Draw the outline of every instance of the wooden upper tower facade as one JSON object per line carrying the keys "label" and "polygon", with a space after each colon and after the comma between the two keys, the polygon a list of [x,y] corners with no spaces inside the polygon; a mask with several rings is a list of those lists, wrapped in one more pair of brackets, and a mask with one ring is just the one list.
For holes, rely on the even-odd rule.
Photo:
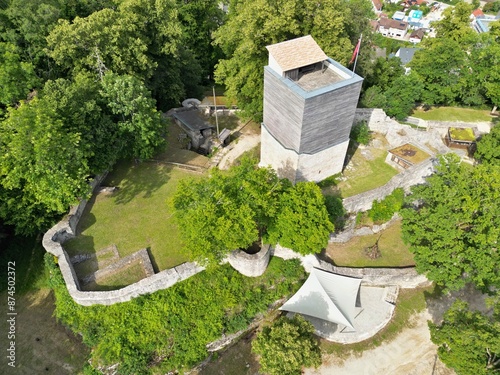
{"label": "wooden upper tower facade", "polygon": [[334,174],[341,172],[349,142],[349,137],[361,88],[362,78],[353,73],[327,56],[310,35],[268,46],[269,64],[264,69],[264,108],[261,141],[261,165],[271,165],[281,177],[287,177],[293,182],[302,180],[319,181]]}

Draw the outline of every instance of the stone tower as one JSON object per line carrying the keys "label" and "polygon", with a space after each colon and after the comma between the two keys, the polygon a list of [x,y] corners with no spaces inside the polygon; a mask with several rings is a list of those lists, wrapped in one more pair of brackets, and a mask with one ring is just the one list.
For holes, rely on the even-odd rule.
{"label": "stone tower", "polygon": [[287,177],[293,182],[304,180],[309,181],[319,181],[342,171],[345,157],[349,142],[349,137],[363,79],[330,58],[324,53],[311,36],[306,36],[268,46],[269,56],[269,63],[264,69],[264,98],[263,121],[261,133],[261,165],[274,167],[280,177]]}

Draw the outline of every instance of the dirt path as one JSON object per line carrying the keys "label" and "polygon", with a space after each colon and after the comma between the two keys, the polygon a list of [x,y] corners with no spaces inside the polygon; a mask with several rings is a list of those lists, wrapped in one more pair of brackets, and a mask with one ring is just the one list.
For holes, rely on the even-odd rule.
{"label": "dirt path", "polygon": [[253,148],[259,144],[260,140],[260,135],[252,134],[243,134],[238,138],[238,142],[234,145],[232,149],[227,152],[222,158],[219,164],[219,169],[228,169],[236,159],[240,156],[245,152]]}
{"label": "dirt path", "polygon": [[437,359],[437,347],[431,341],[427,322],[431,317],[429,311],[413,316],[414,322],[414,327],[403,330],[393,341],[383,344],[375,349],[364,351],[360,357],[352,356],[341,363],[335,358],[327,358],[321,367],[316,370],[306,369],[305,375],[352,375],[356,374],[369,375],[419,375],[423,374],[436,375],[453,375],[453,371],[449,369]]}

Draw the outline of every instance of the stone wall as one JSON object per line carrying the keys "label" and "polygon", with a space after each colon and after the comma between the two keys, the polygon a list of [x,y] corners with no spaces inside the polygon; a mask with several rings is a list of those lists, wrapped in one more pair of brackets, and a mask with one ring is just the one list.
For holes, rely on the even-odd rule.
{"label": "stone wall", "polygon": [[[76,232],[76,228],[87,203],[87,200],[82,200],[80,204],[72,208],[69,214],[53,227],[45,233],[42,243],[46,251],[57,257],[59,267],[66,284],[68,291],[76,303],[86,306],[96,304],[109,305],[120,302],[126,302],[140,295],[154,292],[158,290],[165,289],[202,271],[205,269],[194,263],[184,263],[176,267],[162,271],[149,277],[143,279],[138,282],[118,290],[108,291],[81,291],[77,276],[71,263],[68,255],[62,245],[67,240],[74,237]],[[105,177],[100,175],[92,184],[92,188],[95,189]]]}
{"label": "stone wall", "polygon": [[351,218],[346,225],[343,231],[339,233],[332,233],[328,243],[346,243],[354,237],[360,236],[371,235],[376,234],[386,229],[392,225],[395,221],[401,218],[399,214],[395,213],[391,219],[387,222],[380,225],[364,226],[360,228],[356,228],[356,222],[355,217]]}
{"label": "stone wall", "polygon": [[271,253],[269,244],[263,244],[259,252],[255,254],[249,254],[241,250],[236,250],[231,252],[227,260],[233,268],[242,274],[249,277],[257,277],[262,275],[265,271],[269,262]]}
{"label": "stone wall", "polygon": [[350,197],[343,199],[343,204],[346,210],[351,213],[369,210],[372,206],[373,200],[380,200],[391,194],[394,189],[399,188],[404,188],[407,193],[411,186],[425,182],[425,177],[429,176],[434,172],[436,160],[434,159],[429,159],[419,164],[409,168],[395,176],[386,184],[378,188]]}
{"label": "stone wall", "polygon": [[418,274],[414,267],[402,268],[356,268],[338,267],[331,264],[320,259],[315,255],[311,255],[303,256],[293,251],[292,249],[284,248],[278,244],[273,250],[273,255],[285,259],[300,259],[302,264],[307,272],[310,272],[312,268],[317,268],[347,276],[362,278],[362,284],[373,286],[398,285],[401,288],[413,288],[431,285],[431,282],[423,275]]}

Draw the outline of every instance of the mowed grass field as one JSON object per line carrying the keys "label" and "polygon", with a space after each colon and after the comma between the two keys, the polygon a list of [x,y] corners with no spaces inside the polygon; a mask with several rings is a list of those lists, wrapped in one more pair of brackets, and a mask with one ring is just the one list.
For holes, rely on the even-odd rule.
{"label": "mowed grass field", "polygon": [[[397,221],[384,231],[377,234],[355,237],[346,243],[330,243],[326,250],[326,254],[331,258],[335,265],[349,267],[399,267],[414,266],[413,254],[409,251],[409,247],[403,242],[401,232],[401,221]],[[374,259],[370,259],[365,253],[366,248],[374,245],[379,238],[379,249],[381,253],[381,257]]]}
{"label": "mowed grass field", "polygon": [[141,164],[121,163],[110,173],[102,185],[107,186],[118,186],[118,191],[111,193],[102,193],[94,196],[88,205],[79,223],[77,230],[78,236],[64,244],[65,249],[72,255],[87,253],[93,254],[113,244],[117,246],[120,257],[126,256],[144,248],[149,248],[153,264],[160,271],[180,264],[188,260],[186,256],[182,251],[182,246],[170,201],[177,188],[179,180],[189,178],[200,178],[202,174],[156,163],[146,162]]}
{"label": "mowed grass field", "polygon": [[488,110],[479,110],[466,108],[450,107],[435,107],[425,111],[422,109],[418,109],[413,112],[412,116],[425,120],[442,121],[478,122],[485,122],[492,121],[492,116],[490,115]]}
{"label": "mowed grass field", "polygon": [[373,134],[374,139],[383,147],[366,146],[357,148],[341,175],[346,178],[335,186],[323,189],[323,193],[327,195],[339,195],[344,198],[359,194],[376,188],[385,185],[394,176],[398,174],[397,170],[385,162],[387,142],[382,135]]}

